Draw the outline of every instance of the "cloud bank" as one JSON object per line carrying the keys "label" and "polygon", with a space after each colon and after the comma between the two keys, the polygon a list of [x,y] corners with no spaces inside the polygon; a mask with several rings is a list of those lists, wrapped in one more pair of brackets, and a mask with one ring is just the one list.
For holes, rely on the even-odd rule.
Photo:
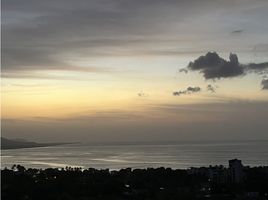
{"label": "cloud bank", "polygon": [[[57,0],[53,1],[33,0],[2,0],[2,70],[7,78],[16,78],[21,75],[31,77],[37,71],[43,73],[48,70],[81,71],[78,67],[83,63],[90,63],[86,67],[95,66],[90,59],[141,55],[160,56],[196,53],[208,48],[213,49],[223,49],[227,46],[235,45],[242,49],[248,48],[250,44],[268,44],[267,35],[268,26],[266,22],[267,16],[267,2],[263,0],[248,1],[242,0],[237,0],[234,6],[233,0],[218,1],[206,0],[148,0],[144,1],[122,0],[75,0]],[[226,33],[232,31],[237,35],[242,29],[255,30],[257,34],[253,34],[245,41],[235,41],[224,37]],[[247,27],[240,27],[235,26],[240,19],[247,19]],[[223,21],[227,11],[233,14]],[[218,38],[222,38],[220,47]],[[264,47],[254,49],[260,51]],[[251,12],[257,13],[252,16]],[[97,68],[105,67],[101,65]]]}

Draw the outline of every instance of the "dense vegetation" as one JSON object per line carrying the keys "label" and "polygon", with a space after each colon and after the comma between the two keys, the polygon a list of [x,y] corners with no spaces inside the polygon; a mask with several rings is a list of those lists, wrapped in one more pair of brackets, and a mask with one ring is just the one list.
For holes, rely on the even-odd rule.
{"label": "dense vegetation", "polygon": [[10,169],[1,170],[2,186],[1,185],[2,200],[66,200],[107,199],[111,200],[116,199],[130,199],[155,199],[226,199],[267,199],[268,189],[268,177],[267,168],[248,168],[246,172],[247,177],[243,183],[234,185],[227,182],[219,184],[211,182],[206,175],[196,174],[189,174],[187,170],[175,170],[168,168],[129,169],[122,169],[118,171],[100,170],[90,168],[85,170],[78,168],[52,169],[52,168],[42,170],[36,169],[26,169],[22,166],[18,165]]}

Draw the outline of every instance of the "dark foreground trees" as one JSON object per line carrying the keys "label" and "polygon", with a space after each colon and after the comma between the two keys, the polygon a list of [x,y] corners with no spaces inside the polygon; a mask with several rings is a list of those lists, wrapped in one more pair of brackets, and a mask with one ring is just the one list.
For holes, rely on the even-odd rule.
{"label": "dark foreground trees", "polygon": [[63,200],[110,199],[108,200],[119,199],[133,200],[136,199],[193,199],[267,199],[268,195],[268,174],[264,168],[255,168],[247,169],[247,178],[245,182],[234,185],[227,183],[220,183],[212,182],[206,174],[191,174],[186,170],[173,170],[169,168],[145,169],[124,169],[117,171],[90,169],[83,170],[78,168],[52,169],[53,168],[43,170],[33,169],[26,169],[21,166],[15,166],[11,169],[7,169],[1,170],[2,185],[1,186],[2,200],[44,200]]}

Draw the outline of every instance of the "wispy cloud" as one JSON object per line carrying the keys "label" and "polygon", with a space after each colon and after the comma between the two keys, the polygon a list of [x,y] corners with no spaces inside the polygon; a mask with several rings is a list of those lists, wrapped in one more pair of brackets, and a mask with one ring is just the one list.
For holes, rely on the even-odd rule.
{"label": "wispy cloud", "polygon": [[235,34],[235,35],[243,33],[245,31],[242,29],[239,29],[232,31],[231,34]]}
{"label": "wispy cloud", "polygon": [[[93,0],[89,1],[77,0],[75,6],[71,0],[58,0],[53,2],[38,0],[27,0],[23,1],[17,0],[2,0],[2,70],[5,74],[10,73],[5,77],[11,77],[26,71],[61,70],[90,72],[103,70],[99,69],[92,69],[91,65],[86,70],[71,64],[70,59],[78,59],[82,61],[90,61],[90,58],[113,56],[135,56],[139,55],[165,56],[203,52],[204,43],[218,46],[218,38],[225,33],[210,31],[232,26],[235,20],[226,20],[222,25],[216,20],[230,9],[237,15],[230,16],[237,20],[249,15],[242,10],[258,9],[258,15],[250,16],[250,20],[254,21],[266,19],[267,14],[264,0],[246,1],[238,0],[235,6],[231,0],[218,3],[207,0],[201,1],[193,0],[183,0],[179,1],[169,0],[164,1],[158,0],[136,1],[100,0]],[[253,39],[266,34],[258,32],[257,36],[251,37],[245,45],[245,41],[239,44],[244,46],[251,44]],[[207,23],[204,18],[210,19],[210,26],[215,28],[207,28]],[[260,27],[264,27],[266,23],[260,23]],[[200,38],[210,38],[208,42]],[[228,37],[224,42],[231,42]],[[239,33],[243,29],[233,31]],[[198,30],[199,39],[195,34]]]}
{"label": "wispy cloud", "polygon": [[207,91],[211,91],[209,92],[214,93],[216,92],[216,87],[210,84],[208,85],[207,86]]}
{"label": "wispy cloud", "polygon": [[35,67],[31,67],[29,66],[26,68],[21,69],[13,68],[5,70],[2,70],[2,77],[5,78],[9,78],[30,79],[55,79],[66,80],[81,79],[81,77],[77,78],[76,79],[74,75],[70,76],[66,76],[60,75],[64,72],[86,73],[93,74],[97,73],[106,74],[112,74],[116,72],[118,72],[118,70],[112,68],[102,67],[94,67],[86,66],[84,67],[78,66],[62,65],[62,67],[58,66],[54,66],[46,67],[38,69]]}
{"label": "wispy cloud", "polygon": [[150,95],[147,93],[145,93],[142,91],[138,93],[138,96],[141,97],[148,97]]}

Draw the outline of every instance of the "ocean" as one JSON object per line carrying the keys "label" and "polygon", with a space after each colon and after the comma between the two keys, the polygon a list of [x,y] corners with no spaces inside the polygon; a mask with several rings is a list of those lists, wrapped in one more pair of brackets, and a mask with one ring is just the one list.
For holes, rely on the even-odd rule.
{"label": "ocean", "polygon": [[108,168],[112,170],[116,170],[129,167],[133,168],[164,167],[170,167],[174,169],[184,169],[192,167],[196,167],[214,165],[228,165],[228,160],[236,158],[241,159],[244,165],[253,166],[268,166],[268,141],[239,141],[234,142],[204,142],[161,144],[114,144],[106,145],[78,144],[34,148],[6,150],[2,150],[1,155],[1,168],[7,167],[9,168],[14,164],[19,164],[29,168],[62,168],[68,166],[75,167],[104,169]]}

